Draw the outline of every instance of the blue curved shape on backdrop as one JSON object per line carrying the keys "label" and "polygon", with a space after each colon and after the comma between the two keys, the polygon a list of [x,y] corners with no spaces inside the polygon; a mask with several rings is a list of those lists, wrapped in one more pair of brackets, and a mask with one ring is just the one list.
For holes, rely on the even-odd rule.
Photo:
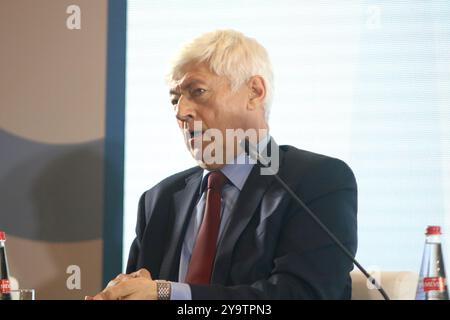
{"label": "blue curved shape on backdrop", "polygon": [[102,237],[104,143],[103,139],[79,144],[47,144],[28,140],[0,129],[0,229],[4,230],[9,234],[31,240],[35,240],[55,242],[72,242],[98,239]]}

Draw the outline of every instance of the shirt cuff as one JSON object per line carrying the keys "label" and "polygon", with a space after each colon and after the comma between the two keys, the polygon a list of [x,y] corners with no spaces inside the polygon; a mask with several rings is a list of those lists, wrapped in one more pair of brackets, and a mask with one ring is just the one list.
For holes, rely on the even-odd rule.
{"label": "shirt cuff", "polygon": [[170,300],[192,300],[191,290],[189,285],[185,283],[173,282],[171,282],[171,291]]}

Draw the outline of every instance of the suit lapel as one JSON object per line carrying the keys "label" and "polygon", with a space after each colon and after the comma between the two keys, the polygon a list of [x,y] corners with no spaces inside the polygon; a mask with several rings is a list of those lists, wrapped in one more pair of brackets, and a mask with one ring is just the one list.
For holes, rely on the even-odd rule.
{"label": "suit lapel", "polygon": [[[273,175],[260,175],[261,166],[255,164],[242,190],[239,195],[238,199],[231,215],[230,221],[224,232],[218,245],[211,282],[216,283],[225,284],[229,275],[233,250],[240,236],[248,224],[255,213],[265,193],[269,187],[274,181]],[[279,152],[280,159],[279,164],[281,169],[284,156],[283,152],[273,140],[268,144],[274,143]]]}
{"label": "suit lapel", "polygon": [[273,176],[260,176],[260,167],[255,164],[239,196],[230,218],[230,222],[225,229],[217,248],[217,253],[212,276],[212,282],[224,284],[228,276],[229,270],[231,263],[231,258],[233,249],[239,237],[255,213],[258,206],[265,192],[273,179]]}
{"label": "suit lapel", "polygon": [[170,279],[175,274],[177,274],[176,269],[176,262],[179,261],[179,251],[182,237],[180,236],[184,235],[189,218],[195,204],[199,190],[202,176],[202,170],[198,170],[200,171],[186,178],[186,183],[185,188],[173,194],[173,222],[174,224],[169,242],[169,246],[162,261],[160,275],[160,279]]}

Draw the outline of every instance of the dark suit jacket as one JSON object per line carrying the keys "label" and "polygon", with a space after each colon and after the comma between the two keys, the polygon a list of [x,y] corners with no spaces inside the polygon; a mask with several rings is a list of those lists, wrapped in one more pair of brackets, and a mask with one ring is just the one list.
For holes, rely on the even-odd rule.
{"label": "dark suit jacket", "polygon": [[[211,285],[191,285],[192,299],[349,299],[351,295],[351,280],[349,274],[354,265],[315,223],[290,197],[273,177],[260,175],[260,168],[255,164],[240,194],[228,226],[224,231],[223,239],[218,245]],[[132,244],[126,272],[132,272],[142,268],[149,269],[154,279],[177,281],[181,249],[187,226],[197,200],[202,176],[202,168],[195,167],[167,178],[143,194],[139,202],[136,232],[137,236]],[[340,160],[286,146],[280,146],[280,176],[336,235],[352,253],[356,255],[357,243],[357,188],[354,176],[350,168]]]}

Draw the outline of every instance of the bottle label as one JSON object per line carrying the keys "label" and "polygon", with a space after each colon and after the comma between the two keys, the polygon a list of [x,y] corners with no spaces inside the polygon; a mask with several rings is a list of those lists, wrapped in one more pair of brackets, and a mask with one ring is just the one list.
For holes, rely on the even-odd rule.
{"label": "bottle label", "polygon": [[10,283],[8,279],[0,279],[0,293],[2,294],[11,292],[10,291]]}
{"label": "bottle label", "polygon": [[423,280],[423,289],[425,292],[434,291],[445,291],[445,278],[441,277],[425,277]]}

